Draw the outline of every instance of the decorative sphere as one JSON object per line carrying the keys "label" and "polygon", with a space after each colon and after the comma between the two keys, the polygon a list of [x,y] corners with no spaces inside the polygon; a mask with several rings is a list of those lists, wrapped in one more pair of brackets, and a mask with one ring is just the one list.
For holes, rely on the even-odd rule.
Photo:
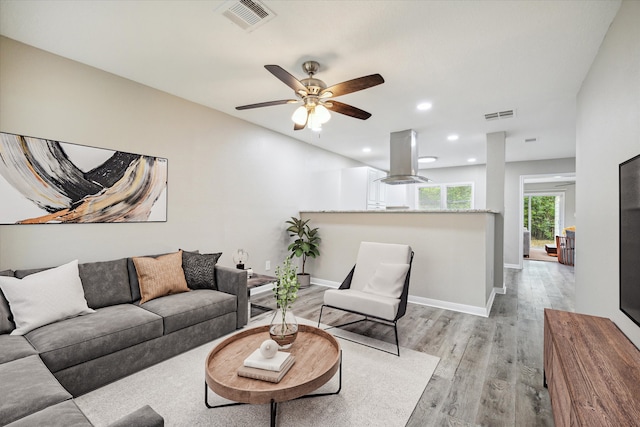
{"label": "decorative sphere", "polygon": [[268,339],[270,340],[266,340],[261,344],[260,349],[260,351],[263,357],[268,359],[273,358],[276,354],[278,350],[278,345],[275,340]]}

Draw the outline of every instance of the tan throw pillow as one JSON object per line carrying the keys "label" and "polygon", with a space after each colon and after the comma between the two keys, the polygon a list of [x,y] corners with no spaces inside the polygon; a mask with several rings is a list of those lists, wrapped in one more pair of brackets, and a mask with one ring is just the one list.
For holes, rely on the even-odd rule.
{"label": "tan throw pillow", "polygon": [[155,258],[147,257],[134,257],[133,260],[136,270],[140,288],[141,298],[140,304],[159,297],[189,291],[182,266],[182,251],[164,255]]}

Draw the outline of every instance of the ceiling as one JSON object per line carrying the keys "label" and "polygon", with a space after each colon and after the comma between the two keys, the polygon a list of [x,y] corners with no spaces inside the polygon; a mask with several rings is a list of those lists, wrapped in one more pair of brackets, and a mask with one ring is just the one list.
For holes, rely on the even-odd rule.
{"label": "ceiling", "polygon": [[[5,36],[149,86],[385,170],[389,167],[389,133],[411,128],[417,130],[420,156],[439,157],[430,167],[466,166],[468,157],[485,163],[485,133],[507,131],[506,160],[513,161],[575,157],[576,95],[621,1],[264,1],[264,5],[277,16],[251,31],[246,31],[221,14],[229,4],[223,1],[34,1],[0,0],[0,33]],[[342,96],[338,100],[372,113],[366,122],[335,113],[319,134],[308,129],[294,132],[291,117],[296,105],[282,105],[237,112],[235,106],[291,98],[294,92],[262,66],[276,63],[299,79],[306,77],[300,66],[307,60],[317,60],[322,67],[316,76],[328,85],[375,73],[381,74],[386,83],[366,90]],[[486,122],[484,114],[513,109],[516,117]],[[418,111],[415,105],[426,100],[434,105],[428,111]],[[458,141],[447,141],[449,134],[459,134]]]}

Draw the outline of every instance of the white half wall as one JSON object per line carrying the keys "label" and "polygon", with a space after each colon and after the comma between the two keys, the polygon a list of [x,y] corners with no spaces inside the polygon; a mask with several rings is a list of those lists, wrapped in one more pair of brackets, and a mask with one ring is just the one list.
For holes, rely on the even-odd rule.
{"label": "white half wall", "polygon": [[76,258],[83,262],[174,251],[178,249],[224,252],[220,264],[233,266],[232,254],[241,247],[249,253],[249,265],[258,273],[265,273],[265,261],[271,261],[272,269],[286,257],[289,240],[284,221],[309,204],[309,197],[315,196],[312,177],[325,170],[362,166],[356,162],[216,111],[99,70],[5,38],[0,38],[0,131],[168,158],[168,219],[166,223],[0,225],[0,270],[58,265]]}
{"label": "white half wall", "polygon": [[619,10],[580,89],[577,99],[577,121],[576,254],[576,311],[611,318],[636,346],[640,348],[640,328],[619,310],[619,201],[618,170],[619,164],[640,153],[640,24],[640,1],[624,1]]}

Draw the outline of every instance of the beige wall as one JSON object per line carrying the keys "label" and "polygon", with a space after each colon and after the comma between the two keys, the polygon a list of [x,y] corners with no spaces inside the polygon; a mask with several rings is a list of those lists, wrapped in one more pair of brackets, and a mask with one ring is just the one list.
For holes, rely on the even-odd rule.
{"label": "beige wall", "polygon": [[493,296],[493,253],[494,213],[461,213],[371,212],[361,213],[340,213],[302,212],[302,218],[311,220],[312,227],[319,227],[322,239],[321,257],[306,261],[314,282],[332,285],[340,285],[354,264],[361,241],[408,244],[415,252],[412,269],[409,293],[413,300],[445,308],[482,315]]}
{"label": "beige wall", "polygon": [[640,153],[640,25],[640,1],[624,1],[621,6],[580,89],[577,100],[577,120],[576,253],[576,311],[612,318],[618,327],[640,348],[640,329],[619,310],[619,229],[618,172],[619,164]]}
{"label": "beige wall", "polygon": [[258,272],[264,272],[265,261],[270,260],[273,267],[285,257],[289,239],[285,232],[284,221],[304,208],[313,192],[313,184],[309,177],[323,170],[357,166],[361,164],[210,109],[113,75],[4,38],[0,38],[0,131],[169,158],[168,221],[164,223],[121,224],[0,225],[0,269],[55,265],[77,258],[82,262],[169,251],[181,248],[225,252],[220,263],[232,266],[232,253],[240,247],[250,253],[249,264]]}

